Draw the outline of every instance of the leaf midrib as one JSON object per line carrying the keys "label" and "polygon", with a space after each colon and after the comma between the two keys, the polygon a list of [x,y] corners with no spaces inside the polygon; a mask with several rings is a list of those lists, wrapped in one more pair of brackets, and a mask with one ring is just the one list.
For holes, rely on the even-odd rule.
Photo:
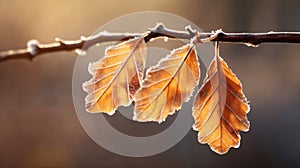
{"label": "leaf midrib", "polygon": [[104,94],[112,84],[123,69],[126,65],[129,59],[133,54],[133,53],[136,49],[138,45],[143,39],[144,38],[140,38],[135,44],[135,45],[131,50],[129,54],[125,60],[124,60],[122,64],[118,69],[115,75],[114,76],[114,77],[106,87],[99,98],[98,97],[96,102],[98,102],[98,101]]}

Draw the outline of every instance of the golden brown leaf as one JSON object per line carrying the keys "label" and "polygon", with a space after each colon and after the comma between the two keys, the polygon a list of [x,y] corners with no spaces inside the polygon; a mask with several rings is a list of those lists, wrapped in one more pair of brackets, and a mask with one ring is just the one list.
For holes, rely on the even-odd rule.
{"label": "golden brown leaf", "polygon": [[200,71],[198,63],[196,51],[193,44],[187,45],[172,51],[171,54],[164,58],[155,66],[150,68],[147,72],[146,79],[144,80],[140,89],[134,96],[135,106],[134,119],[141,122],[152,121],[161,122],[165,120],[167,116],[175,113],[175,110],[179,110],[184,102],[188,101],[194,89],[198,84],[200,76]]}
{"label": "golden brown leaf", "polygon": [[133,95],[140,86],[141,82],[143,78],[143,74],[145,65],[146,55],[146,45],[142,37],[134,38],[111,47],[107,49],[104,57],[98,61],[93,63],[89,65],[89,71],[93,77],[88,81],[83,84],[83,88],[88,94],[85,99],[86,105],[86,109],[90,112],[94,113],[99,112],[107,113],[111,115],[114,113],[117,107],[122,105],[127,106],[131,104]]}
{"label": "golden brown leaf", "polygon": [[205,143],[209,144],[212,150],[219,154],[223,154],[227,153],[230,147],[238,148],[240,143],[240,138],[239,131],[248,131],[250,124],[246,116],[250,109],[248,102],[242,91],[242,84],[236,76],[230,69],[216,51],[216,55],[214,59],[207,70],[207,74],[202,87],[199,91],[194,101],[193,111],[193,115],[195,119],[194,130],[198,131],[198,141],[203,144]]}

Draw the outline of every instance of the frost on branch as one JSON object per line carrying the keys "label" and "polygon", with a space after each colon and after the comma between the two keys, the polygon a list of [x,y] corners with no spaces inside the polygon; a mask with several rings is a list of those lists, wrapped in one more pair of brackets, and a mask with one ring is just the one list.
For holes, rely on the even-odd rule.
{"label": "frost on branch", "polygon": [[30,39],[27,43],[27,49],[32,56],[36,55],[38,52],[38,45],[40,44],[37,40],[33,39],[31,41]]}
{"label": "frost on branch", "polygon": [[[241,43],[252,46],[256,46],[262,43],[269,42],[292,43],[300,43],[300,32],[279,32],[257,33],[227,33],[223,32],[219,34],[211,33],[203,33],[199,32],[191,31],[190,27],[187,26],[185,31],[176,30],[165,27],[162,23],[159,23],[154,27],[145,32],[150,32],[147,36],[143,36],[146,43],[153,40],[158,37],[165,37],[179,39],[191,39],[197,32],[199,35],[198,42],[204,42],[215,41],[237,43]],[[12,50],[4,51],[0,52],[0,62],[11,60],[20,59],[26,59],[31,60],[37,56],[44,53],[48,53],[62,51],[69,51],[73,50],[80,49],[84,46],[87,48],[96,44],[104,42],[109,42],[122,40],[126,40],[143,35],[144,33],[112,33],[105,31],[92,36],[86,37],[82,37],[78,40],[74,40],[64,41],[65,40],[56,41],[55,43],[41,44],[36,40],[30,40],[27,44],[27,48],[23,49]],[[214,35],[216,35],[215,38],[210,38]]]}

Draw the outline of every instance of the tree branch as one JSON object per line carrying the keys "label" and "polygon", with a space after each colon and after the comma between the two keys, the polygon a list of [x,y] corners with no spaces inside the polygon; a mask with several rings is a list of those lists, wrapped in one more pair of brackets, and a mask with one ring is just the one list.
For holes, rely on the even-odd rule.
{"label": "tree branch", "polygon": [[[0,62],[16,59],[26,59],[31,60],[37,56],[44,53],[48,53],[60,51],[68,51],[78,49],[87,48],[98,43],[125,40],[145,34],[137,33],[117,33],[101,32],[93,36],[87,37],[83,37],[79,40],[71,40],[69,41],[56,38],[54,43],[46,44],[41,44],[36,40],[30,40],[27,44],[27,48],[24,49],[12,50],[0,52]],[[300,43],[300,32],[279,32],[257,33],[227,33],[220,31],[210,33],[198,33],[198,40],[203,43],[204,39],[210,41],[230,42],[235,43],[243,43],[250,46],[256,46],[262,43],[270,42],[291,43]],[[159,37],[165,37],[183,39],[190,39],[195,36],[196,32],[189,27],[190,26],[186,27],[186,31],[180,31],[166,28],[163,24],[157,24],[154,28],[150,29],[146,36],[144,36],[144,40],[148,42],[152,39]]]}

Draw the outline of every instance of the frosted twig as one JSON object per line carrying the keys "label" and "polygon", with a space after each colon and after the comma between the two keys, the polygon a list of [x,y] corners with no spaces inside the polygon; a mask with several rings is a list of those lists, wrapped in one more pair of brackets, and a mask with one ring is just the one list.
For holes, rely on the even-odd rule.
{"label": "frosted twig", "polygon": [[[217,31],[212,33],[202,33],[195,31],[189,26],[187,26],[185,31],[180,31],[167,28],[161,23],[158,23],[154,28],[150,29],[148,34],[144,38],[145,42],[148,42],[152,39],[159,37],[164,37],[182,39],[192,39],[197,33],[198,41],[201,42],[215,41],[224,42],[239,43],[243,43],[249,46],[256,46],[262,43],[269,42],[292,43],[300,43],[300,32],[279,32],[257,33],[226,33],[221,31]],[[135,37],[140,36],[145,33],[110,33],[105,31],[89,37],[82,37],[78,40],[69,40],[69,41],[56,38],[55,42],[47,44],[42,44],[35,40],[30,40],[27,44],[27,48],[23,49],[12,50],[4,51],[0,52],[0,62],[17,59],[26,59],[31,60],[41,54],[62,51],[67,51],[85,48],[83,50],[98,43],[126,40]]]}

